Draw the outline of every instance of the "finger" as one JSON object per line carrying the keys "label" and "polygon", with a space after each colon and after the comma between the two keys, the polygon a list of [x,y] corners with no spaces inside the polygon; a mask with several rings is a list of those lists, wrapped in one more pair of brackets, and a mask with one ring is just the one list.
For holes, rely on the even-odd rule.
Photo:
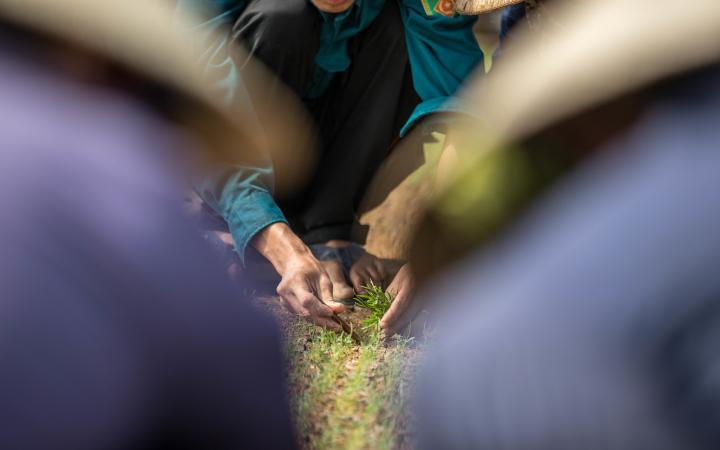
{"label": "finger", "polygon": [[367,279],[373,281],[373,283],[377,285],[381,285],[382,283],[382,277],[380,276],[380,272],[372,265],[366,269],[366,275]]}
{"label": "finger", "polygon": [[301,307],[307,315],[318,318],[333,318],[334,314],[330,307],[322,302],[311,292],[302,292],[297,294],[299,302]]}
{"label": "finger", "polygon": [[342,329],[335,319],[335,315],[329,307],[321,302],[315,295],[308,291],[303,291],[296,294],[297,302],[295,308],[300,311],[299,315],[308,321],[324,328],[339,332]]}
{"label": "finger", "polygon": [[367,283],[366,279],[366,275],[365,275],[359,270],[352,269],[350,273],[351,282],[356,292],[360,293],[364,293],[364,287]]}
{"label": "finger", "polygon": [[396,278],[396,279],[391,282],[386,291],[389,294],[394,298],[397,298],[400,289],[401,283],[399,283],[397,277]]}
{"label": "finger", "polygon": [[387,273],[385,269],[385,265],[378,259],[376,259],[374,265],[381,281],[385,279],[387,275]]}
{"label": "finger", "polygon": [[333,298],[345,300],[353,298],[354,294],[353,288],[349,285],[347,283],[341,267],[336,261],[323,261],[322,264],[326,271],[333,286]]}
{"label": "finger", "polygon": [[331,302],[333,299],[333,285],[329,277],[323,274],[320,278],[318,282],[319,288],[320,299],[325,303]]}
{"label": "finger", "polygon": [[334,287],[329,277],[327,276],[322,276],[319,282],[320,288],[320,298],[325,305],[327,306],[335,313],[343,312],[345,309],[344,305],[333,300],[334,296],[333,295]]}
{"label": "finger", "polygon": [[309,291],[301,291],[296,294],[296,292],[284,286],[278,286],[279,297],[282,303],[288,311],[310,322],[327,329],[338,332],[342,331],[342,327],[337,322],[333,313],[328,305],[324,305]]}
{"label": "finger", "polygon": [[284,308],[292,314],[303,316],[304,310],[299,307],[299,303],[295,295],[291,292],[285,292],[279,295],[279,298]]}
{"label": "finger", "polygon": [[309,311],[304,310],[300,313],[296,314],[297,316],[302,318],[302,319],[321,327],[335,331],[340,332],[342,328],[333,318],[329,317],[319,317],[311,314]]}
{"label": "finger", "polygon": [[404,334],[407,332],[411,331],[410,328],[416,318],[422,309],[420,302],[412,301],[413,299],[409,295],[405,297],[411,300],[407,301],[401,313],[395,316],[394,320],[386,322],[386,326],[383,326],[388,336],[391,336],[395,334]]}
{"label": "finger", "polygon": [[313,286],[309,286],[306,282],[292,282],[283,281],[278,285],[277,292],[278,294],[290,311],[298,315],[311,315],[315,312],[322,311],[323,309],[327,311],[326,316],[331,317],[332,313],[329,308],[322,303],[311,290]]}
{"label": "finger", "polygon": [[[404,295],[404,291],[395,296],[388,310],[383,317],[380,322],[381,327],[388,329],[395,325],[400,319],[405,312],[409,305],[409,295]],[[387,292],[391,292],[389,288]]]}
{"label": "finger", "polygon": [[334,313],[341,313],[345,311],[346,307],[344,304],[334,301],[330,301],[325,303]]}

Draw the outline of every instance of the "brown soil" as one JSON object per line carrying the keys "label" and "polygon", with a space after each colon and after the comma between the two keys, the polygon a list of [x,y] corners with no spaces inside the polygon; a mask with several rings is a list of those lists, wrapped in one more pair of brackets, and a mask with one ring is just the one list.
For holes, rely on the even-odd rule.
{"label": "brown soil", "polygon": [[[275,296],[255,299],[262,307],[271,311],[277,318],[289,349],[296,353],[295,357],[288,356],[289,392],[292,404],[303,395],[323,368],[314,366],[311,372],[303,367],[302,355],[297,360],[297,353],[309,352],[317,339],[316,331],[312,327],[304,326],[302,320],[286,311]],[[400,384],[405,387],[400,391],[395,393],[403,404],[407,402],[413,375],[420,359],[421,351],[417,346],[405,346],[399,347],[390,340],[380,346],[367,379],[369,387],[376,392],[381,392],[388,388],[384,383],[388,376],[385,370],[386,364],[391,364],[400,356],[403,361]],[[331,415],[336,414],[333,403],[333,396],[314,399],[314,406],[309,417],[305,417],[302,425],[298,425],[298,439],[302,449],[317,449],[332,448],[323,443],[323,436]],[[374,424],[368,427],[368,433],[382,433],[388,431],[388,422],[392,422],[392,449],[404,450],[413,448],[412,432],[413,420],[407,408],[402,407],[399,411],[380,411]],[[367,315],[366,311],[359,308],[350,308],[347,312],[341,314],[342,318],[352,324],[354,329],[360,330]],[[351,374],[357,365],[361,353],[359,345],[351,345],[345,364],[345,372]],[[341,421],[351,422],[362,418],[363,410],[368,406],[359,401],[357,417],[343,417]],[[340,377],[336,379],[334,388],[339,392],[344,388],[348,378]],[[298,411],[295,405],[292,410]]]}

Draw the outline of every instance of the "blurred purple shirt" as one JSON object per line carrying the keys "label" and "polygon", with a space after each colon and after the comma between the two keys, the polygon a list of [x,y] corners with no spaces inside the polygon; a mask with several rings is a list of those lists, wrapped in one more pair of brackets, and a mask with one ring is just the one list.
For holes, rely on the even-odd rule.
{"label": "blurred purple shirt", "polygon": [[447,312],[421,378],[419,442],[422,449],[601,450],[674,450],[720,448],[720,277],[720,127],[720,71],[690,75],[667,96],[661,96],[626,134],[617,138],[600,156],[563,180],[499,241],[465,261],[424,295],[458,302]]}
{"label": "blurred purple shirt", "polygon": [[71,83],[3,47],[0,41],[0,275],[0,446],[3,450],[62,449],[187,449],[294,448],[277,327],[269,318],[254,310],[229,282],[220,266],[180,207],[183,187],[171,159],[185,144],[170,127],[141,104],[119,92]]}

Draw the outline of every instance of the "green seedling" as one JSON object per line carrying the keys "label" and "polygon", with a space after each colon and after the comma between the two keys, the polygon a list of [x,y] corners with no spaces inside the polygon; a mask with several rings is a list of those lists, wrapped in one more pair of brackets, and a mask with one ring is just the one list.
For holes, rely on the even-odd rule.
{"label": "green seedling", "polygon": [[393,300],[392,295],[386,292],[382,287],[375,284],[371,281],[368,285],[363,286],[364,292],[355,296],[355,305],[362,308],[370,310],[370,315],[362,322],[364,330],[373,329],[378,329],[380,321],[390,307]]}

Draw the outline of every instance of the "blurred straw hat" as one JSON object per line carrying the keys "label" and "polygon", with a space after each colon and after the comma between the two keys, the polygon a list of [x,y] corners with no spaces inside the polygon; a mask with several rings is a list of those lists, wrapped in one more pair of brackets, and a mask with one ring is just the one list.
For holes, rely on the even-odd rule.
{"label": "blurred straw hat", "polygon": [[[548,2],[548,8],[552,8],[552,25],[545,23],[541,38],[528,27],[519,31],[512,50],[504,54],[490,74],[480,76],[460,95],[475,118],[451,132],[469,147],[461,156],[450,181],[439,194],[418,227],[410,259],[423,278],[483,243],[489,229],[504,229],[508,220],[493,218],[493,206],[504,205],[503,200],[493,196],[496,192],[516,187],[521,180],[502,178],[493,164],[513,157],[515,145],[551,128],[560,126],[574,118],[678,75],[720,63],[720,2],[716,0],[694,0],[690,2],[678,2],[674,0],[585,0]],[[495,184],[492,191],[486,190],[491,179]]]}
{"label": "blurred straw hat", "polygon": [[678,2],[674,0],[606,0],[600,1],[584,0],[558,1],[547,4],[553,10],[551,26],[545,28],[542,41],[527,27],[518,31],[516,46],[503,56],[489,76],[479,76],[462,95],[482,124],[482,129],[504,140],[516,140],[593,107],[658,81],[720,60],[720,2],[716,0],[694,0],[690,2]]}
{"label": "blurred straw hat", "polygon": [[[309,132],[299,107],[287,96],[281,105],[273,105],[277,119],[268,124],[263,123],[264,132],[259,131],[252,109],[242,105],[227,105],[213,87],[203,78],[196,45],[191,32],[187,31],[202,20],[198,18],[184,17],[176,15],[173,0],[0,0],[0,25],[4,22],[59,41],[64,41],[83,48],[103,59],[119,64],[131,72],[171,90],[180,100],[176,111],[181,121],[195,130],[205,141],[207,149],[224,160],[239,161],[258,155],[262,150],[271,152],[274,160],[283,161],[296,167],[302,166],[298,160],[298,147],[305,143],[301,137]],[[253,88],[267,83],[266,73],[256,63],[251,80],[242,79]]]}
{"label": "blurred straw hat", "polygon": [[489,12],[509,6],[524,2],[524,0],[455,0],[455,11],[460,14],[467,15],[476,15]]}

